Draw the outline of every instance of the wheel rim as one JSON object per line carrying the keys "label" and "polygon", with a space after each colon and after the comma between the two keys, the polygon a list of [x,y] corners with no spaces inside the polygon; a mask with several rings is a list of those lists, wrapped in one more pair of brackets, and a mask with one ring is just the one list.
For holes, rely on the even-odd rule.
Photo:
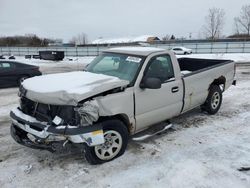
{"label": "wheel rim", "polygon": [[219,92],[215,92],[212,97],[211,103],[211,107],[214,109],[215,109],[219,106],[220,100],[220,96]]}
{"label": "wheel rim", "polygon": [[104,133],[104,140],[105,140],[104,144],[102,144],[97,146],[96,145],[94,150],[97,157],[102,160],[109,160],[115,157],[120,151],[122,147],[122,138],[120,134],[116,131],[112,130],[109,130]]}

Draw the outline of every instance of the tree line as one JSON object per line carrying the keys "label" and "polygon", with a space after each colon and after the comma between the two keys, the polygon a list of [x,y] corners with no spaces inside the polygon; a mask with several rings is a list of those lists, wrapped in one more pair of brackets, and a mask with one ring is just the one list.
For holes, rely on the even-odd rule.
{"label": "tree line", "polygon": [[[23,36],[8,36],[0,37],[0,46],[5,46],[14,47],[12,46],[19,47],[45,47],[51,44],[54,45],[52,44],[62,43],[62,39],[57,39],[41,38],[34,34],[26,34]],[[69,40],[69,44],[74,45],[84,45],[88,43],[87,36],[85,33],[81,33],[73,37]]]}
{"label": "tree line", "polygon": [[49,43],[52,43],[56,41],[54,39],[42,38],[41,38],[34,34],[27,34],[23,36],[14,36],[0,37],[0,46],[16,46],[16,47],[20,46],[35,47],[39,47],[48,46]]}

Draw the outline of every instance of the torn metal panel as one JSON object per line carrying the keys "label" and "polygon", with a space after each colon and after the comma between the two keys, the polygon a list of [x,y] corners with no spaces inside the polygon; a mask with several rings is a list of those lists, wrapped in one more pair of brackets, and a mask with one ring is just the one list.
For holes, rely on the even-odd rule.
{"label": "torn metal panel", "polygon": [[80,123],[82,126],[86,126],[91,125],[98,120],[99,116],[99,107],[97,103],[97,101],[93,100],[89,101],[88,101],[82,104],[82,106],[80,107],[75,108],[75,111],[79,114],[80,118]]}
{"label": "torn metal panel", "polygon": [[129,117],[132,117],[134,114],[134,105],[133,94],[133,90],[132,88],[128,88],[123,92],[121,92],[107,95],[107,96],[98,97],[94,98],[96,100],[99,107],[99,112],[100,116],[109,116],[119,114],[125,114]]}
{"label": "torn metal panel", "polygon": [[136,127],[135,128],[134,108],[133,88],[126,88],[123,92],[115,93],[100,97],[93,98],[97,103],[99,107],[99,116],[108,116],[121,115],[121,114],[125,115],[128,119],[132,129],[130,130],[132,134],[134,132]]}

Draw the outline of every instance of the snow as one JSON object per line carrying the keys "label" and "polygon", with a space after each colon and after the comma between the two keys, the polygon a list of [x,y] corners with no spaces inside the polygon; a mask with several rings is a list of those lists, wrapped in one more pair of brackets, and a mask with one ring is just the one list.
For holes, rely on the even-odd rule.
{"label": "snow", "polygon": [[23,85],[25,89],[41,93],[50,93],[55,92],[64,91],[68,93],[82,93],[91,91],[96,85],[115,82],[119,81],[121,80],[116,77],[100,74],[90,73],[92,72],[77,71],[79,72],[75,72],[61,73],[44,75],[31,78],[25,80],[22,85]]}
{"label": "snow", "polygon": [[[119,158],[103,165],[91,166],[85,160],[79,148],[71,148],[69,144],[60,152],[55,153],[27,148],[14,142],[9,133],[9,123],[8,114],[0,116],[0,188],[13,187],[82,187],[113,188],[160,187],[180,188],[207,187],[225,187],[250,188],[250,171],[239,171],[240,168],[250,166],[250,90],[250,67],[246,65],[237,66],[237,75],[238,81],[236,86],[231,86],[223,95],[223,102],[220,111],[215,115],[209,115],[200,112],[199,108],[185,114],[172,120],[173,128],[163,134],[152,137],[144,141],[138,142],[130,140],[125,154]],[[2,89],[0,92],[0,110],[5,110],[18,103],[17,89]]]}
{"label": "snow", "polygon": [[147,42],[148,38],[155,37],[157,36],[149,35],[141,35],[143,36],[131,37],[124,37],[120,38],[106,39],[99,39],[92,41],[92,44],[108,44],[123,43],[141,42]]}
{"label": "snow", "polygon": [[18,89],[16,88],[12,88],[8,89],[0,89],[0,104],[1,102],[0,109],[0,122],[2,117],[6,117],[10,112],[10,110],[16,107],[18,102],[18,96],[17,98]]}
{"label": "snow", "polygon": [[12,111],[16,116],[21,118],[22,119],[26,120],[26,121],[34,123],[34,122],[39,123],[47,124],[42,122],[41,122],[35,119],[35,118],[25,114],[20,111],[19,109],[15,108],[13,109],[12,110]]}
{"label": "snow", "polygon": [[78,63],[87,64],[94,58],[93,56],[79,57],[66,57],[61,61],[54,61],[48,60],[36,59],[30,58],[32,59],[25,59],[25,57],[21,56],[15,56],[16,59],[14,60],[9,60],[12,61],[20,61],[18,62],[34,65],[41,66],[45,65],[47,66],[60,65],[64,64],[65,65],[71,63],[69,64],[74,64]]}
{"label": "snow", "polygon": [[134,42],[148,42],[149,37],[150,38],[153,38],[157,36],[151,35],[142,35],[137,37],[136,37],[131,40]]}
{"label": "snow", "polygon": [[78,71],[83,70],[85,66],[91,62],[95,57],[94,56],[80,57],[68,57],[61,61],[39,60],[41,59],[25,59],[24,57],[20,56],[16,56],[16,59],[13,61],[16,61],[27,64],[39,66],[40,71],[44,74],[56,73],[61,72]]}
{"label": "snow", "polygon": [[22,83],[23,87],[27,90],[26,97],[34,101],[39,102],[44,104],[65,105],[72,105],[77,106],[78,102],[83,100],[89,97],[115,88],[127,86],[130,81],[122,80],[116,77],[106,75],[93,73],[89,72],[80,71],[74,72],[51,74],[34,77],[27,79]]}
{"label": "snow", "polygon": [[109,50],[125,51],[130,51],[145,52],[151,52],[149,51],[155,52],[159,51],[163,51],[166,49],[151,47],[119,47],[117,48],[110,48]]}
{"label": "snow", "polygon": [[192,71],[184,70],[180,72],[182,73],[180,74],[185,75],[191,73],[192,73]]}

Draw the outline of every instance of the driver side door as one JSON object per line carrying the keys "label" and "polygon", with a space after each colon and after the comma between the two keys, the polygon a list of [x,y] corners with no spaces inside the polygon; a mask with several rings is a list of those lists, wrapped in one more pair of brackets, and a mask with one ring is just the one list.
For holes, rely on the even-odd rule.
{"label": "driver side door", "polygon": [[157,78],[161,80],[161,89],[149,89],[147,88],[143,89],[138,86],[135,90],[135,109],[136,127],[136,131],[144,129],[153,124],[158,123],[165,120],[177,115],[180,113],[182,107],[183,87],[182,81],[180,79],[176,80],[172,64],[171,57],[167,54],[155,56],[149,60],[148,64],[145,69],[143,77],[141,83],[148,77],[153,78]]}

